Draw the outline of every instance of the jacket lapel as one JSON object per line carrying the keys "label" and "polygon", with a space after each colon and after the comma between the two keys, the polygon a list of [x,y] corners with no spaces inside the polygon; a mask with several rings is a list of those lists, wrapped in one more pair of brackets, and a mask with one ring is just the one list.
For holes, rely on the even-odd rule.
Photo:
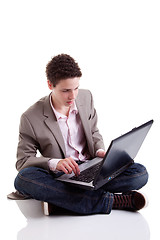
{"label": "jacket lapel", "polygon": [[66,153],[65,146],[62,134],[60,129],[55,115],[50,105],[50,96],[51,95],[47,96],[45,101],[44,104],[44,116],[46,117],[44,121],[45,123],[52,133],[57,141],[65,157],[66,155]]}
{"label": "jacket lapel", "polygon": [[83,100],[78,96],[76,101],[76,105],[78,109],[80,117],[84,131],[86,138],[88,146],[88,149],[91,156],[94,157],[94,148],[92,142],[93,142],[92,138],[92,134],[90,128],[91,126],[89,125],[88,116],[86,111],[85,104],[86,104],[88,103],[83,103]]}
{"label": "jacket lapel", "polygon": [[[52,133],[57,141],[65,157],[66,155],[66,153],[65,146],[62,134],[60,129],[55,115],[50,105],[50,95],[46,97],[44,104],[44,113],[45,119],[44,121],[45,123]],[[86,110],[85,105],[87,104],[83,102],[83,99],[79,94],[76,100],[76,105],[78,109],[80,117],[86,138],[89,152],[92,157],[94,156],[94,148],[92,142],[93,144],[91,129],[90,131],[90,127]]]}

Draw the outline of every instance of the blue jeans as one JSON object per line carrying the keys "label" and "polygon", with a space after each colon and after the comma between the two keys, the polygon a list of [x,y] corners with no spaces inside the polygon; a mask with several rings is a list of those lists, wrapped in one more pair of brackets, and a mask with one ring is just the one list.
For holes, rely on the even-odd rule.
{"label": "blue jeans", "polygon": [[105,185],[101,188],[95,191],[84,190],[56,180],[52,174],[46,170],[36,167],[32,167],[26,168],[20,171],[17,176],[15,180],[15,188],[21,193],[37,200],[48,202],[62,208],[81,214],[88,214],[105,213],[109,214],[112,208],[114,196],[113,192],[124,192],[132,190],[138,190],[146,184],[148,180],[148,174],[144,166],[136,163],[134,163],[123,173]]}

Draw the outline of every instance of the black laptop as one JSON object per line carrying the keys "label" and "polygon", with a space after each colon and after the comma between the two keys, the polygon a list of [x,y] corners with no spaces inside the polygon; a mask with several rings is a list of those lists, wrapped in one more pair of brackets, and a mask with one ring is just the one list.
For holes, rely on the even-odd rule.
{"label": "black laptop", "polygon": [[113,140],[112,140],[104,158],[97,157],[93,159],[83,163],[79,165],[80,171],[80,175],[76,177],[74,173],[70,174],[64,174],[57,178],[57,180],[67,182],[73,184],[78,187],[84,188],[86,189],[95,190],[99,188],[105,184],[113,179],[124,171],[133,163],[136,156],[145,138],[153,123],[153,120],[152,120],[138,127],[133,129],[129,132]]}

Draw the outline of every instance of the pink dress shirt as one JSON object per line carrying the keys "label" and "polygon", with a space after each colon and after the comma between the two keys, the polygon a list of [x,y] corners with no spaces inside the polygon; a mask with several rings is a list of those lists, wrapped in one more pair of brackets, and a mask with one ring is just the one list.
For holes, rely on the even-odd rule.
{"label": "pink dress shirt", "polygon": [[[78,110],[75,103],[71,106],[68,117],[56,111],[52,104],[51,95],[50,96],[50,103],[54,113],[56,117],[64,140],[66,153],[66,157],[71,157],[76,161],[85,161],[90,158],[88,154],[84,152],[84,150],[86,146],[86,141],[84,132],[80,117],[79,118]],[[51,159],[49,162],[49,168],[53,171],[57,170],[56,169],[57,163],[62,159]]]}

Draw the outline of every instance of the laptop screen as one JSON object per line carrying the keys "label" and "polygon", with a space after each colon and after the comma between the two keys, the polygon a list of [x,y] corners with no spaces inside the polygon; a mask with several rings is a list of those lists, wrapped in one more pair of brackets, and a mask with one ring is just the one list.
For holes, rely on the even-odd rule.
{"label": "laptop screen", "polygon": [[131,131],[127,133],[112,141],[104,159],[104,162],[100,171],[100,173],[98,179],[103,179],[107,177],[109,175],[115,172],[119,169],[128,164],[131,163],[136,156],[148,132],[153,122],[153,119],[137,128],[135,128]]}

